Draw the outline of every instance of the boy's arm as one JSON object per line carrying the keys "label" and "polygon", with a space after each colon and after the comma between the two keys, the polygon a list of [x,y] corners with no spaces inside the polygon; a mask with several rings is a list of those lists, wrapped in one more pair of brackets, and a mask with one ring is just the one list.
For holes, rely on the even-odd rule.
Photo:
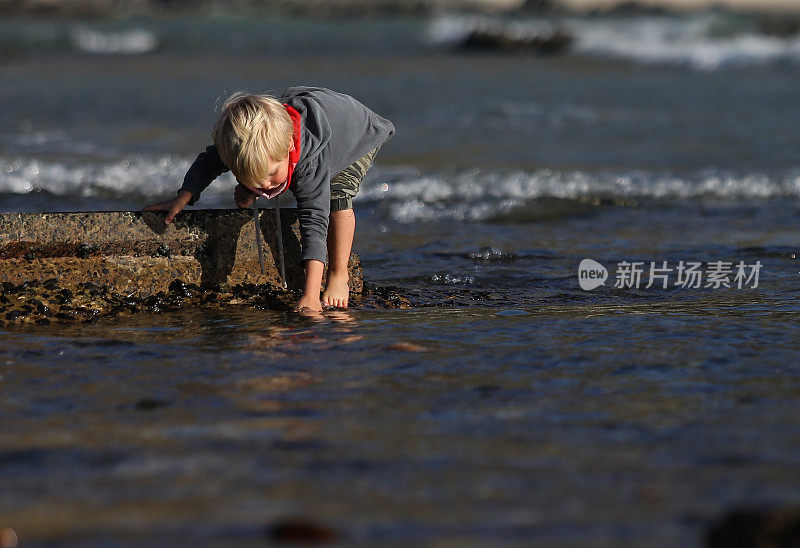
{"label": "boy's arm", "polygon": [[144,207],[144,211],[155,211],[162,210],[167,211],[164,224],[170,224],[175,216],[184,209],[186,205],[193,205],[199,197],[201,192],[217,177],[228,170],[227,166],[223,163],[215,147],[213,145],[206,148],[205,152],[201,153],[187,171],[182,187],[177,191],[177,197]]}
{"label": "boy's arm", "polygon": [[295,172],[292,183],[290,187],[297,201],[299,226],[301,238],[301,261],[318,260],[324,264],[327,260],[327,235],[330,207],[330,193],[329,170],[325,163],[310,167],[299,174]]}
{"label": "boy's arm", "polygon": [[205,152],[198,155],[194,162],[187,171],[183,183],[178,194],[185,190],[191,194],[191,198],[187,205],[193,205],[198,200],[200,195],[211,183],[215,179],[229,170],[220,157],[215,146],[211,145],[206,148]]}
{"label": "boy's arm", "polygon": [[321,289],[321,284],[324,267],[324,263],[314,259],[305,261],[305,279],[303,295],[297,305],[297,309],[307,308],[313,311],[322,311],[321,302],[319,297]]}
{"label": "boy's arm", "polygon": [[297,201],[299,226],[301,237],[301,260],[304,264],[306,276],[303,295],[297,307],[305,306],[314,310],[321,310],[320,295],[322,273],[327,259],[327,234],[330,209],[330,195],[329,170],[326,164],[320,163],[293,174],[293,181],[290,187]]}
{"label": "boy's arm", "polygon": [[187,191],[181,190],[175,198],[170,199],[150,205],[144,208],[144,211],[168,211],[164,219],[165,224],[169,225],[177,214],[183,210],[192,197],[192,195]]}

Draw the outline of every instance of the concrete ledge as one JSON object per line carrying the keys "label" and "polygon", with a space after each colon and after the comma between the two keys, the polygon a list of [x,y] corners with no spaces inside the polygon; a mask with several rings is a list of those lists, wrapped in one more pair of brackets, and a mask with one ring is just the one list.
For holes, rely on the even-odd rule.
{"label": "concrete ledge", "polygon": [[[270,286],[275,289],[281,288],[279,271],[275,217],[271,209],[261,210],[260,225],[264,246],[265,274],[261,275],[251,210],[188,210],[178,215],[171,225],[164,225],[164,212],[129,212],[43,213],[39,214],[17,213],[0,214],[0,281],[17,285],[27,282],[41,282],[55,278],[61,288],[88,282],[105,286],[111,291],[143,298],[168,290],[170,283],[177,279],[206,288],[231,286],[246,283]],[[300,289],[303,282],[303,270],[299,260],[300,248],[296,209],[281,209],[281,216],[288,289]],[[353,254],[350,261],[351,293],[360,294],[363,287],[360,260]]]}

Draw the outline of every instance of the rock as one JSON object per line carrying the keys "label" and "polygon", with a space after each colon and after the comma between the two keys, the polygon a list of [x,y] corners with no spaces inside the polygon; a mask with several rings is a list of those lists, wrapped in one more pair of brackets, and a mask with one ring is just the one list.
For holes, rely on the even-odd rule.
{"label": "rock", "polygon": [[162,242],[152,255],[155,257],[160,257],[171,258],[171,251],[168,245]]}
{"label": "rock", "polygon": [[734,547],[749,548],[787,548],[800,546],[800,508],[744,508],[731,511],[724,517],[711,529],[706,538],[706,544],[711,548],[730,548]]}
{"label": "rock", "polygon": [[[266,273],[262,274],[257,251],[255,230],[250,211],[234,210],[196,210],[181,212],[171,225],[164,225],[164,212],[111,212],[30,214],[16,213],[0,214],[0,281],[14,286],[26,282],[44,282],[56,278],[61,289],[83,283],[103,284],[109,291],[146,297],[168,289],[173,280],[180,279],[189,286],[208,288],[247,283],[281,289],[282,285],[277,265],[278,259],[275,219],[273,215],[262,214],[258,232],[263,242]],[[302,288],[304,273],[300,258],[299,232],[296,209],[285,208],[281,214],[287,282],[290,289]],[[360,259],[353,253],[350,264],[351,293],[359,294],[363,287]]]}
{"label": "rock", "polygon": [[778,38],[792,38],[800,33],[800,16],[787,14],[768,14],[760,17],[758,21],[758,28],[760,32],[768,36],[772,36]]}
{"label": "rock", "polygon": [[430,350],[426,347],[405,341],[399,341],[390,344],[386,348],[386,350],[395,350],[405,352],[426,352]]}
{"label": "rock", "polygon": [[19,310],[11,310],[13,311],[9,311],[6,315],[6,319],[11,322],[17,320],[22,317],[26,316],[26,315],[23,311]]}
{"label": "rock", "polygon": [[544,33],[529,35],[520,35],[503,26],[498,25],[481,27],[472,30],[457,47],[460,51],[526,53],[531,53],[552,55],[562,53],[568,50],[573,41],[573,37],[561,30],[556,30],[551,33]]}
{"label": "rock", "polygon": [[83,259],[87,258],[96,253],[97,253],[98,249],[96,245],[81,243],[77,248],[75,254],[76,257]]}
{"label": "rock", "polygon": [[525,0],[520,7],[520,11],[527,13],[534,13],[536,14],[547,13],[563,9],[556,0]]}
{"label": "rock", "polygon": [[667,15],[671,12],[666,6],[654,5],[650,3],[642,2],[634,0],[622,1],[608,5],[603,5],[590,11],[590,15],[611,16],[656,16]]}
{"label": "rock", "polygon": [[167,406],[171,403],[169,401],[149,398],[143,398],[138,401],[134,406],[135,409],[143,411],[147,411]]}
{"label": "rock", "polygon": [[268,542],[305,543],[315,543],[332,542],[340,540],[338,532],[324,525],[305,518],[288,518],[279,520],[267,527],[266,534]]}

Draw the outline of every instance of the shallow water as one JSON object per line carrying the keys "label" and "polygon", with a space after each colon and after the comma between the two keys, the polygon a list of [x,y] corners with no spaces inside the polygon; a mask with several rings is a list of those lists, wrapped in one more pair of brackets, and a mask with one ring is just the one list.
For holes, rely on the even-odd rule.
{"label": "shallow water", "polygon": [[[233,89],[277,90],[294,83],[313,83],[352,93],[396,123],[399,135],[385,146],[357,201],[357,244],[368,283],[395,287],[414,304],[411,310],[354,309],[319,322],[252,308],[192,309],[75,325],[0,330],[0,516],[27,544],[260,544],[269,525],[286,516],[300,516],[333,528],[344,541],[404,545],[412,543],[480,545],[497,541],[583,546],[682,546],[699,544],[713,519],[742,504],[796,504],[800,476],[797,228],[800,215],[796,130],[800,79],[793,38],[780,41],[777,53],[761,55],[774,42],[764,36],[753,51],[750,22],[736,20],[734,41],[701,31],[709,20],[572,21],[585,34],[578,51],[556,58],[450,54],[446,41],[462,19],[349,22],[347,40],[332,40],[343,28],[325,22],[212,20],[17,22],[0,76],[0,211],[136,209],[176,188],[194,155],[207,143],[216,98]],[[615,287],[621,261],[677,265],[691,261],[762,264],[757,288],[689,288],[653,286]],[[589,257],[610,270],[605,286],[586,292],[579,287],[578,264]],[[143,54],[92,55],[84,46],[147,45],[134,30],[150,32],[158,45]],[[648,48],[615,52],[602,38],[609,30],[651,37]],[[209,189],[200,206],[231,207],[229,178]],[[289,29],[304,37],[287,50]]]}
{"label": "shallow water", "polygon": [[[448,308],[401,311],[353,311],[345,317],[315,325],[273,313],[241,310],[219,313],[192,311],[77,328],[3,334],[3,416],[13,427],[2,430],[4,476],[12,488],[3,490],[4,519],[33,540],[171,543],[216,542],[258,544],[265,526],[284,515],[301,515],[329,525],[348,540],[374,543],[528,541],[566,545],[692,545],[721,508],[747,501],[793,501],[798,470],[798,346],[794,337],[775,325],[788,314],[748,314],[766,304],[754,298],[731,302],[715,298],[696,303],[543,306],[534,309]],[[427,351],[392,350],[395,341],[413,342]]]}

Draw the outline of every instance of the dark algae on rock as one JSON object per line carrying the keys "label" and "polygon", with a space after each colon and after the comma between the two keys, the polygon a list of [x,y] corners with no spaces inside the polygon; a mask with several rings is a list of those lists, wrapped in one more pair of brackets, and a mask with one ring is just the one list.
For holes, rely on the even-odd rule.
{"label": "dark algae on rock", "polygon": [[[296,290],[286,291],[269,286],[247,283],[226,287],[203,288],[176,278],[169,285],[167,290],[143,297],[133,293],[127,295],[113,291],[107,286],[90,282],[80,283],[71,287],[62,287],[55,278],[41,282],[34,281],[16,285],[9,282],[3,282],[0,286],[0,326],[19,325],[46,325],[52,322],[87,322],[144,312],[153,313],[167,312],[189,307],[201,307],[218,308],[234,305],[247,306],[259,309],[282,311],[291,311],[301,294]],[[367,286],[362,294],[354,294],[350,303],[354,307],[389,309],[410,308],[412,303],[397,288],[389,287]]]}

